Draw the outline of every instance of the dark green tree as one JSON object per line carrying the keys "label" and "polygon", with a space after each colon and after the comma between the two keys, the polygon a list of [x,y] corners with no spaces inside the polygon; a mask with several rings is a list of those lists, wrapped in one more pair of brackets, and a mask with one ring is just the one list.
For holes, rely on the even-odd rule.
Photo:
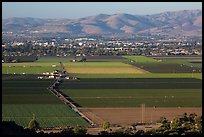
{"label": "dark green tree", "polygon": [[102,126],[103,129],[106,130],[109,128],[110,128],[110,123],[108,122],[104,122]]}
{"label": "dark green tree", "polygon": [[79,126],[76,127],[75,126],[73,130],[75,135],[86,135],[87,131],[88,130]]}
{"label": "dark green tree", "polygon": [[176,129],[180,127],[182,123],[181,122],[179,117],[175,117],[172,121],[172,123],[170,125],[171,129]]}
{"label": "dark green tree", "polygon": [[165,118],[167,117],[160,117],[159,123],[160,122],[161,124],[165,124],[169,121]]}

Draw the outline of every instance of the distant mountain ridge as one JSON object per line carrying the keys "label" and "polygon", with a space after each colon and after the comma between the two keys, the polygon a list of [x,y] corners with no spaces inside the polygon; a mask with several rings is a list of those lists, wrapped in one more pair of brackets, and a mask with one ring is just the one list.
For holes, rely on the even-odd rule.
{"label": "distant mountain ridge", "polygon": [[82,18],[76,19],[46,19],[26,17],[27,18],[19,18],[15,17],[6,19],[2,19],[2,32],[25,33],[55,33],[60,32],[72,34],[117,34],[115,33],[122,34],[126,33],[131,34],[148,34],[175,35],[183,35],[192,36],[190,35],[202,36],[202,10],[196,9],[198,10],[188,10],[168,12],[150,15],[134,15],[122,13],[123,14],[112,14],[114,15],[101,14],[94,16],[90,16]]}

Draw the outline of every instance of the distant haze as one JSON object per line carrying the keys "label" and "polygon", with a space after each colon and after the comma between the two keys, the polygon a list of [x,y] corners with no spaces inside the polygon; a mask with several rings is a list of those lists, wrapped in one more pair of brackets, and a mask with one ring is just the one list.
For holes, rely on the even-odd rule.
{"label": "distant haze", "polygon": [[46,18],[62,18],[75,19],[84,17],[89,16],[93,16],[99,14],[110,14],[108,15],[123,13],[131,14],[136,15],[148,15],[169,11],[191,10],[192,9],[202,9],[202,2],[3,2],[2,9],[2,17],[4,18],[17,17],[23,17]]}

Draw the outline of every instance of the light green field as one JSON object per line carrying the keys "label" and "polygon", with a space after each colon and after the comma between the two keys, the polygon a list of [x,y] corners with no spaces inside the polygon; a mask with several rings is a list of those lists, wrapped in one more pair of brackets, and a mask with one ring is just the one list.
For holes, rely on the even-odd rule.
{"label": "light green field", "polygon": [[67,106],[63,104],[3,104],[2,107],[2,121],[14,121],[18,124],[24,127],[27,127],[29,123],[33,116],[33,114],[35,114],[36,120],[40,123],[40,127],[57,127],[76,126],[78,125],[83,126],[88,126],[88,123],[72,110]]}
{"label": "light green field", "polygon": [[137,63],[151,63],[158,62],[158,60],[148,57],[142,56],[123,56],[123,57],[133,60]]}
{"label": "light green field", "polygon": [[[66,68],[69,73],[77,73],[88,74],[95,73],[100,74],[98,73],[105,74],[128,74],[133,74],[144,73],[146,72],[142,70],[128,64],[125,64],[121,62],[70,62],[68,63],[64,63],[65,68]],[[30,74],[41,74],[45,72],[52,72],[57,69],[60,69],[60,65],[59,62],[51,63],[52,62],[46,63],[41,63],[43,62],[36,63],[38,62],[34,63],[4,63],[2,69],[2,73],[5,74],[23,74],[21,73]],[[52,65],[56,65],[56,67],[52,67]]]}
{"label": "light green field", "polygon": [[32,119],[34,113],[40,125],[40,127],[57,127],[76,126],[78,125],[83,126],[87,126],[88,124],[87,122],[76,113],[67,105],[66,105],[58,98],[47,89],[53,81],[54,80],[25,79],[11,79],[7,80],[3,80],[2,83],[2,120],[7,121],[13,120],[14,121],[18,124],[22,126],[28,126],[29,121]]}
{"label": "light green field", "polygon": [[[28,62],[30,63],[3,63],[2,66],[2,74],[23,74],[21,73],[30,74],[41,74],[47,72],[52,72],[57,69],[59,69],[60,64],[58,63],[40,63],[32,62],[34,63]],[[56,65],[56,67],[52,67],[52,65]]]}
{"label": "light green field", "polygon": [[25,63],[3,63],[2,66],[5,67],[10,67],[8,66],[14,67],[12,66],[20,67],[24,67],[25,65],[26,68],[33,67],[51,67],[53,65],[60,66],[60,63],[58,62],[29,62]]}
{"label": "light green field", "polygon": [[137,56],[122,56],[128,59],[134,60],[135,62],[133,63],[140,63],[138,64],[143,63],[141,64],[145,63],[149,63],[164,64],[184,64],[186,65],[193,64],[189,62],[202,62],[202,58],[200,57],[176,57],[178,56],[174,57],[153,57]]}
{"label": "light green field", "polygon": [[141,69],[138,69],[135,67],[128,64],[125,64],[121,62],[78,62],[74,63],[64,63],[65,66],[68,72],[74,74],[72,73],[85,74],[137,74],[144,73],[146,72]]}

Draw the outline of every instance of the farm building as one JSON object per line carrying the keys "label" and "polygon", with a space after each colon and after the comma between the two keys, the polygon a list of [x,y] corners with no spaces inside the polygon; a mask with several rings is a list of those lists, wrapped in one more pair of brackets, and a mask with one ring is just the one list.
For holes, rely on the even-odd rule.
{"label": "farm building", "polygon": [[55,78],[53,75],[51,75],[47,77],[50,79]]}

